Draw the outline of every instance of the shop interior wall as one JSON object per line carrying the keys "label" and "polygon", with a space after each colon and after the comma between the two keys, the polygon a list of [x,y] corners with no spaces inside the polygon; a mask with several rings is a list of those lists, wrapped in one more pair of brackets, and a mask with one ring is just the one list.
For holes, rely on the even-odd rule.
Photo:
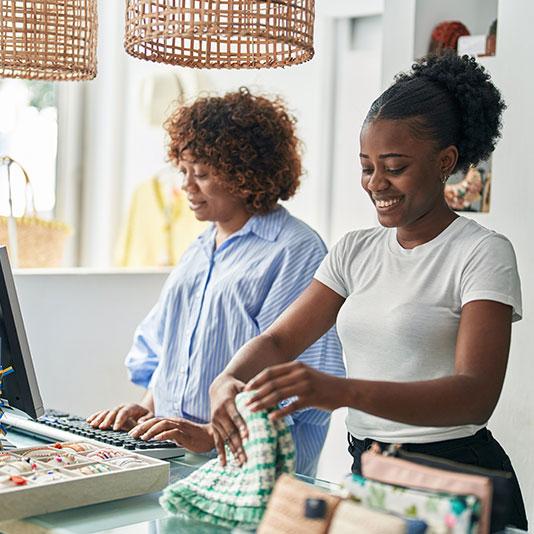
{"label": "shop interior wall", "polygon": [[[534,228],[534,213],[529,204],[534,195],[529,157],[533,150],[531,130],[534,112],[531,96],[534,92],[534,75],[530,67],[534,40],[529,21],[534,20],[534,5],[528,0],[500,0],[498,8],[498,30],[497,57],[484,60],[509,105],[505,116],[503,137],[494,156],[491,212],[475,217],[480,223],[508,235],[515,246],[522,280],[525,319],[514,326],[509,368],[501,400],[489,425],[513,458],[523,488],[530,517],[534,517],[534,390],[531,386],[534,367],[530,354],[534,341],[534,323],[529,307],[534,291],[532,232]],[[17,277],[23,311],[27,319],[31,345],[36,355],[36,366],[45,379],[45,391],[51,403],[84,411],[139,394],[126,383],[122,360],[130,342],[134,326],[155,301],[165,274],[154,274],[148,276],[121,274],[79,277],[61,283],[52,275],[41,279],[23,275]],[[325,213],[335,213],[338,205],[323,206],[324,184],[333,179],[325,171],[325,159],[330,157],[324,134],[332,101],[325,97],[333,82],[327,75],[331,66],[331,19],[328,24],[317,21],[317,60],[300,67],[267,73],[231,71],[216,73],[218,86],[224,90],[243,85],[260,85],[272,92],[283,92],[289,106],[298,114],[300,134],[306,142],[305,163],[308,173],[299,196],[289,205],[292,211],[320,231],[331,245],[332,219],[325,218]],[[107,106],[105,83],[113,65],[102,66],[103,87],[95,88],[94,102],[105,110],[121,106],[122,121],[98,124],[105,142],[112,145],[105,152],[88,197],[98,198],[98,189],[121,201],[124,210],[133,187],[160,167],[164,153],[162,134],[143,125],[138,100],[138,84],[156,65],[125,59],[122,81],[113,86],[124,101]],[[382,85],[387,85],[392,73],[410,64],[414,51],[416,20],[416,2],[385,0],[384,18],[377,26],[383,33],[382,56]],[[320,474],[335,481],[348,469],[348,457],[340,452],[345,449],[345,436],[340,417],[337,413],[322,460]],[[114,239],[109,238],[105,247],[95,239],[86,256],[94,266],[108,265]],[[120,218],[117,207],[109,207],[104,200],[102,219],[88,213],[96,233],[110,233],[110,218]],[[356,227],[369,225],[368,212],[361,220],[357,211],[341,223]],[[353,173],[357,188],[358,166],[355,156],[353,168],[345,167],[339,173]],[[338,109],[349,108],[358,97],[344,101],[347,94],[337,103]],[[89,140],[94,154],[100,140],[97,133]],[[54,388],[60,372],[72,380],[61,380],[62,388]],[[136,287],[136,297],[132,300],[131,287]],[[358,81],[356,68],[352,84]],[[101,52],[102,64],[108,59]],[[115,186],[105,182],[113,178]]]}
{"label": "shop interior wall", "polygon": [[428,39],[431,26],[440,20],[462,20],[475,32],[486,33],[491,17],[488,13],[496,13],[498,19],[496,56],[478,59],[488,70],[508,105],[504,115],[502,137],[493,156],[491,204],[490,213],[470,215],[478,222],[507,236],[513,243],[517,256],[522,284],[524,311],[524,320],[514,325],[508,370],[501,398],[489,426],[511,456],[520,480],[530,518],[534,518],[534,393],[530,380],[534,374],[534,365],[531,354],[534,343],[534,319],[529,308],[534,295],[534,276],[531,268],[534,258],[531,235],[534,228],[534,211],[528,206],[533,192],[533,172],[529,163],[529,156],[534,150],[530,129],[534,119],[534,106],[531,98],[534,93],[534,74],[530,67],[534,40],[529,21],[534,18],[534,4],[529,0],[500,0],[497,4],[480,0],[442,2],[438,0],[385,0],[383,25],[384,33],[382,66],[383,85],[387,86],[394,73],[404,69],[422,52],[423,35]]}
{"label": "shop interior wall", "polygon": [[508,372],[500,402],[491,421],[490,426],[509,452],[520,478],[530,520],[534,521],[534,391],[532,384],[534,369],[532,350],[534,343],[534,317],[531,304],[534,298],[534,249],[532,245],[532,233],[534,229],[534,212],[529,204],[534,192],[534,178],[529,158],[534,149],[531,127],[534,120],[534,106],[531,98],[534,93],[534,74],[531,68],[534,38],[529,21],[534,20],[534,4],[528,0],[500,0],[498,13],[497,56],[488,60],[487,65],[508,104],[504,121],[503,136],[493,158],[492,201],[490,214],[477,217],[480,223],[503,233],[511,239],[516,251],[522,283],[524,319],[514,326]]}
{"label": "shop interior wall", "polygon": [[146,108],[142,103],[143,84],[151,77],[172,72],[179,77],[197,73],[201,81],[202,95],[219,95],[246,85],[251,91],[272,96],[281,96],[298,121],[298,133],[303,142],[303,159],[306,172],[298,195],[287,203],[291,210],[322,233],[325,229],[319,205],[319,189],[322,177],[319,171],[324,153],[321,146],[322,129],[318,128],[321,118],[323,87],[328,83],[321,71],[324,53],[321,46],[322,28],[319,22],[316,31],[316,56],[313,61],[289,69],[239,70],[212,70],[196,71],[135,59],[125,54],[122,45],[121,4],[99,0],[103,28],[99,35],[99,73],[96,79],[85,86],[86,110],[84,118],[84,177],[81,195],[80,248],[81,266],[106,268],[111,265],[120,225],[124,221],[132,193],[136,187],[162,169],[167,160],[164,131],[161,127],[149,125],[145,118]]}

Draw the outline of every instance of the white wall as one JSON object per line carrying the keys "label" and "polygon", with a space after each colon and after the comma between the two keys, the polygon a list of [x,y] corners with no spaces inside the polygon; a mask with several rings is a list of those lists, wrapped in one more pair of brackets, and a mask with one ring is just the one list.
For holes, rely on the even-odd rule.
{"label": "white wall", "polygon": [[52,273],[16,272],[15,281],[35,368],[45,407],[69,410],[74,414],[87,415],[99,409],[112,407],[121,402],[139,400],[144,393],[142,389],[130,384],[123,362],[132,341],[134,329],[155,303],[168,272],[164,271],[126,272],[103,272],[75,269]]}
{"label": "white wall", "polygon": [[534,174],[529,163],[529,155],[534,152],[534,144],[531,129],[534,119],[534,107],[531,99],[534,94],[534,75],[531,69],[524,67],[531,64],[531,52],[534,48],[534,36],[528,22],[534,20],[534,3],[527,0],[501,1],[499,2],[498,21],[497,55],[488,62],[488,66],[508,105],[504,118],[503,137],[498,146],[493,161],[492,195],[490,213],[478,217],[479,222],[508,235],[514,245],[518,260],[523,289],[524,319],[514,326],[508,373],[500,402],[491,421],[490,427],[509,452],[519,476],[526,501],[528,516],[534,522],[534,389],[531,384],[534,373],[534,363],[531,356],[534,343],[534,317],[530,305],[534,296],[534,274],[531,268],[534,263],[534,250],[532,246],[532,232],[534,228],[534,214],[530,202],[534,194]]}
{"label": "white wall", "polygon": [[83,179],[80,193],[81,197],[79,218],[80,224],[75,230],[81,242],[79,254],[82,266],[109,266],[120,220],[119,206],[122,193],[122,182],[121,178],[124,137],[124,92],[127,82],[125,76],[123,40],[124,3],[98,0],[99,20],[98,43],[98,73],[96,79],[84,83],[85,111],[83,118],[83,144],[82,157]]}
{"label": "white wall", "polygon": [[334,124],[332,134],[331,175],[328,180],[331,185],[331,201],[329,242],[333,244],[347,232],[358,227],[368,227],[376,225],[376,211],[360,185],[359,140],[360,129],[371,103],[379,95],[381,83],[380,60],[382,52],[382,15],[339,19],[336,24],[335,48],[336,52]]}

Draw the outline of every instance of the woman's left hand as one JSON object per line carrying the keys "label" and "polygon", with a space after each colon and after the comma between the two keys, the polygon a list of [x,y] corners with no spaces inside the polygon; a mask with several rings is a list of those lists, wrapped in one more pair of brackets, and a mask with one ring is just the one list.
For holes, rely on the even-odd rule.
{"label": "woman's left hand", "polygon": [[295,401],[282,408],[273,411],[270,415],[270,419],[277,419],[304,408],[313,407],[328,410],[332,410],[346,405],[343,399],[347,380],[320,372],[299,361],[277,365],[267,368],[261,372],[254,378],[248,382],[245,388],[246,391],[256,390],[255,394],[248,402],[250,409],[256,411],[277,406],[279,402],[293,397],[297,397]]}
{"label": "woman's left hand", "polygon": [[147,441],[152,439],[159,440],[170,440],[175,442],[179,446],[184,447],[192,452],[199,453],[207,452],[213,449],[215,445],[211,430],[211,425],[195,423],[182,418],[162,418],[154,417],[134,427],[129,433],[132,437]]}

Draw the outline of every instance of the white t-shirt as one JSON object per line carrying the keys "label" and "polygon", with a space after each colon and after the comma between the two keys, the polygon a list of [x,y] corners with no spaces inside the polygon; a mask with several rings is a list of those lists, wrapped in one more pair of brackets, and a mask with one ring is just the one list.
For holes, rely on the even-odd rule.
{"label": "white t-shirt", "polygon": [[[348,376],[352,378],[401,382],[426,380],[453,375],[454,369],[456,340],[462,306],[473,300],[492,300],[512,306],[514,322],[522,316],[520,283],[513,246],[506,238],[464,217],[458,217],[439,235],[429,242],[409,250],[401,247],[396,238],[396,229],[379,227],[350,232],[339,241],[323,261],[315,275],[316,279],[346,299],[338,314],[337,327],[347,361]],[[347,423],[348,431],[358,439],[370,438],[386,442],[423,443],[470,436],[483,426],[471,425],[448,427],[421,427],[388,420],[349,408]]]}

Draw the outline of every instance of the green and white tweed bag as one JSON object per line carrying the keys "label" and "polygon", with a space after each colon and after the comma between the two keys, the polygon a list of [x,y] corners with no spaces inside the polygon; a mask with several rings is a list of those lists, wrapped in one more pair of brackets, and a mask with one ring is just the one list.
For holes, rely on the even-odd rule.
{"label": "green and white tweed bag", "polygon": [[161,505],[174,514],[183,514],[200,521],[230,528],[254,528],[260,523],[276,480],[283,473],[294,474],[295,462],[295,449],[291,433],[284,420],[269,421],[268,411],[251,412],[245,404],[254,392],[242,392],[236,396],[236,407],[247,424],[249,436],[243,444],[248,460],[244,467],[240,468],[227,447],[228,463],[223,468],[217,458],[209,461],[185,479],[176,482],[165,489],[160,501]]}

